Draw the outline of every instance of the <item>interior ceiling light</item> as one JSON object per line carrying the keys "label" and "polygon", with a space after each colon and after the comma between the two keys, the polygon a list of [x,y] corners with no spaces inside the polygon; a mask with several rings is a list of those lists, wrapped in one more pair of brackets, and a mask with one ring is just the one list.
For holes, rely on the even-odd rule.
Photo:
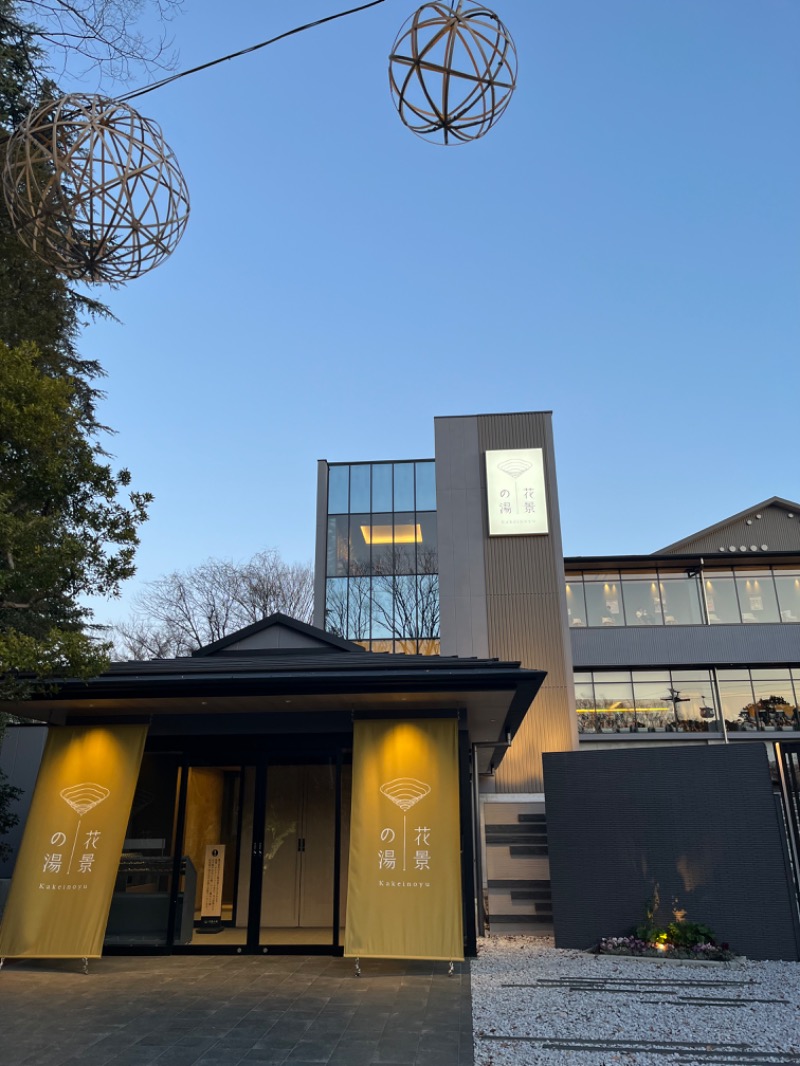
{"label": "interior ceiling light", "polygon": [[422,543],[423,539],[420,524],[398,524],[393,527],[389,525],[361,525],[360,527],[365,543],[375,545],[403,544]]}

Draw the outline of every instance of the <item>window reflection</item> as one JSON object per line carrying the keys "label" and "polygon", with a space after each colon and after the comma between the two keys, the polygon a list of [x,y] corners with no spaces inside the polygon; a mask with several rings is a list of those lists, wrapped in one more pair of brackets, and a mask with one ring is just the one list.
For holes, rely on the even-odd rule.
{"label": "window reflection", "polygon": [[618,574],[606,574],[590,575],[586,574],[585,579],[585,593],[588,624],[592,626],[615,626],[624,625],[620,593],[620,583]]}
{"label": "window reflection", "polygon": [[712,577],[707,577],[705,581],[705,593],[709,623],[714,624],[728,624],[740,622],[738,599],[736,592],[735,582],[732,575],[716,574]]}
{"label": "window reflection", "polygon": [[392,487],[392,464],[373,464],[372,469],[372,512],[391,512],[393,508]]}
{"label": "window reflection", "polygon": [[349,573],[353,576],[361,576],[369,573],[370,565],[371,516],[367,514],[353,514],[350,519],[349,534]]}
{"label": "window reflection", "polygon": [[435,466],[435,461],[422,461],[415,464],[416,476],[416,511],[436,511]]}
{"label": "window reflection", "polygon": [[703,618],[699,580],[696,575],[670,575],[661,573],[660,578],[660,587],[664,616],[663,620],[666,625],[685,625],[702,624]]}
{"label": "window reflection", "polygon": [[569,627],[582,627],[586,625],[587,614],[582,577],[578,575],[567,576],[566,585],[566,596]]}
{"label": "window reflection", "polygon": [[352,464],[350,468],[350,512],[369,512],[371,508],[370,477],[370,464]]}
{"label": "window reflection", "polygon": [[741,621],[747,623],[779,622],[779,615],[776,595],[770,571],[738,571],[736,577],[736,581],[741,611]]}
{"label": "window reflection", "polygon": [[570,627],[601,626],[702,625],[707,624],[800,623],[800,570],[773,571],[768,567],[760,569],[728,569],[706,571],[702,578],[699,572],[631,571],[603,573],[581,572],[566,574],[566,598]]}
{"label": "window reflection", "polygon": [[413,511],[415,507],[414,488],[414,463],[410,462],[394,463],[394,508],[398,511]]}
{"label": "window reflection", "polygon": [[349,465],[337,465],[328,467],[328,514],[348,513],[349,508]]}
{"label": "window reflection", "polygon": [[574,679],[579,733],[634,733],[713,732],[720,728],[713,692],[713,679],[710,671],[598,671],[576,674]]}
{"label": "window reflection", "polygon": [[780,618],[782,622],[800,622],[800,571],[775,571],[774,574],[779,606]]}
{"label": "window reflection", "polygon": [[327,576],[332,577],[346,575],[348,570],[348,517],[346,514],[328,518],[327,549]]}
{"label": "window reflection", "polygon": [[663,616],[657,574],[653,572],[648,574],[625,574],[622,583],[623,598],[626,624],[629,626],[662,625]]}
{"label": "window reflection", "polygon": [[328,465],[329,476],[326,577],[326,628],[373,650],[439,654],[439,600],[437,526],[435,506],[435,462],[426,460],[414,462]]}

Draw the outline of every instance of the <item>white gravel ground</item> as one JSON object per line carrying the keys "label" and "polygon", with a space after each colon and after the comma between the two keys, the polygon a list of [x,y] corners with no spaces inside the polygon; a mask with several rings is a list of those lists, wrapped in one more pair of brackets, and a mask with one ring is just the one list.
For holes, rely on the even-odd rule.
{"label": "white gravel ground", "polygon": [[616,1066],[629,1063],[638,1066],[728,1066],[800,1066],[800,963],[785,962],[682,963],[591,955],[573,950],[556,950],[551,939],[518,936],[479,940],[479,955],[471,964],[476,1066]]}

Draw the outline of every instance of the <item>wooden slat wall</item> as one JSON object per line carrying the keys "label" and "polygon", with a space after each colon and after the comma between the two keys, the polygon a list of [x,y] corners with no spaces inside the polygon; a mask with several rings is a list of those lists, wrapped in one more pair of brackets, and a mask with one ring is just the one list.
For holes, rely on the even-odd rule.
{"label": "wooden slat wall", "polygon": [[549,411],[521,414],[477,416],[480,453],[493,449],[539,447],[544,450],[550,533],[546,536],[488,538],[484,542],[486,601],[489,653],[502,659],[519,660],[523,666],[547,670],[547,679],[497,773],[496,792],[543,792],[542,752],[577,749],[577,726],[575,717],[571,654],[565,599],[563,557],[551,417]]}

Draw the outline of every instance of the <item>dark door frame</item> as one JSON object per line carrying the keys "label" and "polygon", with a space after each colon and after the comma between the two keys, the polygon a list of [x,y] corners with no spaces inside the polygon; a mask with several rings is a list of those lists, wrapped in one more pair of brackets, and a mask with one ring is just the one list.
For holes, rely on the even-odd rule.
{"label": "dark door frame", "polygon": [[[339,934],[339,923],[341,864],[342,770],[345,752],[350,750],[352,744],[318,747],[298,754],[296,745],[293,752],[281,745],[276,751],[247,752],[246,745],[233,744],[222,753],[214,753],[204,744],[197,750],[184,751],[179,762],[180,781],[175,822],[174,861],[167,936],[167,951],[176,954],[264,954],[343,955]],[[263,885],[263,847],[267,802],[267,782],[270,765],[310,765],[324,760],[331,762],[335,771],[334,794],[334,857],[331,923],[331,942],[327,944],[261,944],[260,939],[262,889]],[[212,766],[236,765],[243,771],[250,766],[255,771],[249,897],[246,936],[244,945],[215,945],[212,940],[202,944],[175,944],[175,935],[179,903],[180,874],[185,830],[189,768],[196,766]],[[237,836],[237,859],[240,854],[242,839],[241,830],[244,792],[242,788]]]}

